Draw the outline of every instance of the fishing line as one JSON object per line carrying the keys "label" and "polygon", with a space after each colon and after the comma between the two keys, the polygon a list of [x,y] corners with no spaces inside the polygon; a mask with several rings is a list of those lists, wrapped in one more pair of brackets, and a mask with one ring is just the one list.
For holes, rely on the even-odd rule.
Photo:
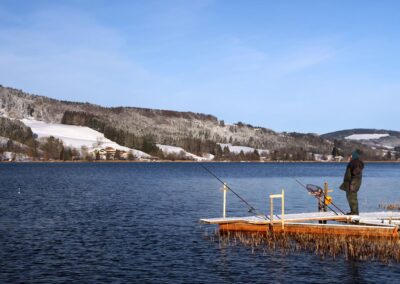
{"label": "fishing line", "polygon": [[[308,190],[307,187],[296,178],[293,177],[294,180],[303,187]],[[346,214],[338,207],[332,202],[330,203],[339,211],[344,215]],[[327,207],[328,208],[332,211],[337,215],[339,215],[336,211],[332,209],[329,205],[325,204]],[[326,198],[325,194],[322,191],[321,193],[324,198]],[[313,196],[317,198],[317,196]]]}
{"label": "fishing line", "polygon": [[264,218],[269,219],[266,215],[262,214],[261,214],[252,206],[243,198],[230,187],[215,174],[209,169],[204,165],[201,163],[199,163],[200,166],[216,179],[221,183],[226,186],[227,190],[228,189],[235,195],[243,202],[246,204],[249,209],[248,211],[257,217],[261,216]]}

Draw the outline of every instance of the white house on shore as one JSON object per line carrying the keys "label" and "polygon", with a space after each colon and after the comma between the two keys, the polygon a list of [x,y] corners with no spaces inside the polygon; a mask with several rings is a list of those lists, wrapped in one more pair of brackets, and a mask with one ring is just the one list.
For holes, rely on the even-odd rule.
{"label": "white house on shore", "polygon": [[[93,160],[128,160],[130,155],[128,151],[116,149],[110,146],[105,148],[101,148],[99,147],[95,148],[88,153],[90,153]],[[133,152],[131,155],[133,156]]]}

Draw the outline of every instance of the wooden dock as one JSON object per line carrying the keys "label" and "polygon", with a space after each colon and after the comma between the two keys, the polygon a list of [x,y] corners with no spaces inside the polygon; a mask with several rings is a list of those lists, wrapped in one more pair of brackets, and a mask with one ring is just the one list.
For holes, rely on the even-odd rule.
{"label": "wooden dock", "polygon": [[359,215],[338,215],[332,212],[317,212],[294,214],[274,215],[272,223],[269,216],[262,216],[232,217],[200,219],[201,223],[218,225],[221,232],[236,232],[240,231],[249,232],[257,232],[292,233],[316,234],[325,235],[343,235],[354,236],[377,237],[399,237],[398,228],[400,224],[400,212],[384,211],[386,212],[376,212],[362,213]]}
{"label": "wooden dock", "polygon": [[[283,188],[280,194],[270,194],[270,215],[259,215],[240,217],[226,217],[226,195],[229,188],[224,182],[223,187],[223,211],[222,218],[209,218],[201,219],[200,222],[206,224],[214,224],[218,225],[221,232],[272,232],[277,233],[300,234],[334,235],[351,236],[378,237],[399,237],[400,215],[400,211],[367,212],[356,215],[346,215],[332,203],[332,199],[327,194],[333,190],[329,190],[327,183],[324,183],[324,189],[320,188],[318,192],[311,191],[310,194],[317,198],[319,212],[315,212],[294,214],[285,214],[285,194]],[[281,214],[274,214],[274,199],[281,199]],[[332,204],[338,211],[332,209],[328,204]],[[331,211],[327,212],[328,207]]]}

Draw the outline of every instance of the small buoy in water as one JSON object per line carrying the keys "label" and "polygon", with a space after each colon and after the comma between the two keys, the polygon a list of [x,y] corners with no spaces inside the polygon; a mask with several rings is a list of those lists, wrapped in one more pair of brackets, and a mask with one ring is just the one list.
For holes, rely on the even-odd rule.
{"label": "small buoy in water", "polygon": [[20,188],[18,188],[18,194],[22,193],[20,192]]}

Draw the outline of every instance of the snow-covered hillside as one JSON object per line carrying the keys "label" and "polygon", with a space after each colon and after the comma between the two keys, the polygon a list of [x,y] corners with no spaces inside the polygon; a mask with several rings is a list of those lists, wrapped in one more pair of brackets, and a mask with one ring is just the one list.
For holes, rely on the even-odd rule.
{"label": "snow-covered hillside", "polygon": [[169,110],[163,110],[128,107],[107,108],[87,103],[65,102],[41,96],[32,95],[19,90],[0,86],[0,113],[11,118],[24,119],[31,117],[37,120],[53,123],[59,123],[75,125],[89,126],[89,122],[107,126],[117,132],[123,132],[128,135],[134,135],[138,138],[151,137],[155,143],[166,144],[164,141],[171,145],[184,146],[181,142],[187,139],[194,140],[209,141],[215,143],[230,143],[252,147],[258,149],[266,149],[275,150],[288,147],[301,148],[308,150],[323,152],[331,151],[331,143],[322,139],[316,139],[315,135],[302,135],[287,133],[278,133],[270,129],[260,127],[256,127],[240,122],[230,125],[212,115],[189,112],[180,112]]}
{"label": "snow-covered hillside", "polygon": [[22,119],[21,121],[32,129],[32,132],[38,136],[39,138],[52,136],[61,140],[62,140],[64,145],[70,147],[79,149],[83,146],[87,147],[89,150],[100,147],[106,148],[107,147],[112,147],[119,150],[126,151],[132,151],[134,156],[141,158],[148,158],[151,156],[141,151],[122,146],[104,137],[104,134],[94,130],[88,127],[69,125],[48,123],[32,119]]}
{"label": "snow-covered hillside", "polygon": [[366,155],[374,157],[379,157],[388,150],[395,150],[396,152],[400,152],[398,149],[400,148],[400,132],[398,131],[383,129],[379,129],[358,128],[354,129],[350,129],[327,133],[320,136],[324,138],[332,140],[342,141],[347,144],[348,143],[354,143],[354,146],[351,148],[358,148],[362,145],[361,147],[368,147],[369,149],[365,148],[362,150],[370,153]]}
{"label": "snow-covered hillside", "polygon": [[[141,158],[150,158],[150,155],[141,151],[122,146],[106,138],[103,133],[101,133],[88,127],[50,123],[48,123],[32,119],[22,119],[21,121],[32,129],[32,132],[40,138],[52,136],[61,140],[62,140],[64,145],[70,147],[79,149],[83,146],[87,147],[89,150],[97,148],[103,148],[110,147],[124,151],[132,151],[134,156]],[[186,151],[182,148],[173,146],[157,144],[157,145],[165,155],[171,154],[185,158],[198,161],[211,160],[213,157],[204,158],[193,154]]]}
{"label": "snow-covered hillside", "polygon": [[349,135],[344,138],[347,140],[353,140],[360,141],[362,144],[370,146],[373,149],[381,148],[386,149],[393,149],[400,146],[400,136],[396,133],[392,131],[393,132],[385,133],[360,133]]}
{"label": "snow-covered hillside", "polygon": [[388,134],[352,134],[352,135],[345,137],[345,139],[352,140],[368,140],[379,139],[384,137],[388,137],[390,135]]}
{"label": "snow-covered hillside", "polygon": [[[112,146],[119,149],[124,149],[122,145],[106,144],[114,142],[106,140],[103,134],[93,130],[107,130],[106,137],[117,137],[121,144],[132,146],[133,141],[140,148],[140,142],[150,137],[153,143],[174,145],[193,150],[195,143],[201,142],[201,156],[206,157],[207,153],[215,153],[215,144],[221,143],[222,148],[227,146],[231,153],[229,159],[236,159],[242,151],[247,156],[251,156],[256,149],[263,160],[286,158],[304,158],[304,153],[309,158],[313,155],[320,154],[325,156],[330,154],[335,145],[335,140],[343,142],[338,149],[344,153],[350,153],[353,149],[361,147],[368,157],[376,157],[382,150],[391,149],[400,153],[400,131],[394,131],[382,129],[350,129],[320,135],[309,133],[305,134],[293,132],[289,133],[285,132],[279,133],[269,129],[240,122],[233,124],[228,124],[214,116],[198,113],[128,107],[121,107],[109,108],[87,103],[67,102],[29,94],[17,89],[0,86],[0,116],[6,117],[10,119],[26,120],[28,125],[40,136],[52,135],[61,139],[66,146],[70,145],[78,148],[82,146],[91,147],[98,142],[98,136],[103,146]],[[34,124],[33,120],[54,124],[42,134],[45,124]],[[164,147],[163,151],[172,153],[181,154],[181,149]],[[75,137],[74,133],[81,131],[79,126],[71,126],[78,125],[92,127]],[[10,127],[4,129],[3,137],[10,138]],[[84,137],[90,131],[89,139]],[[53,129],[62,125],[63,129]],[[184,154],[188,158],[197,158]],[[67,134],[71,129],[72,135]]]}

